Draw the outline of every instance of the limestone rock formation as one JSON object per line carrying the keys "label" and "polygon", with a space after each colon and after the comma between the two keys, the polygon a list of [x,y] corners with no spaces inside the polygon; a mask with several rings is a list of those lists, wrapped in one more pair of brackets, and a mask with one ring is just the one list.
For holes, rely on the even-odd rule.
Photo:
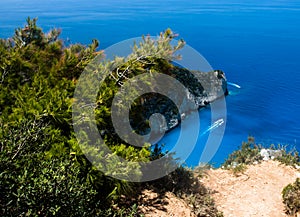
{"label": "limestone rock formation", "polygon": [[[174,67],[170,74],[173,77],[186,87],[186,98],[179,95],[176,90],[176,86],[174,84],[174,91],[170,93],[176,100],[176,102],[172,102],[169,97],[154,93],[142,96],[141,104],[139,106],[139,111],[142,113],[138,120],[135,116],[131,121],[131,124],[138,134],[149,134],[150,131],[155,134],[170,130],[175,127],[186,117],[192,112],[208,105],[215,100],[228,94],[227,87],[227,81],[224,72],[217,70],[209,72],[192,71],[178,67]],[[155,118],[150,129],[149,122],[150,116],[157,113],[161,114],[165,118]],[[173,84],[165,84],[169,86]],[[180,106],[176,108],[176,104]]]}

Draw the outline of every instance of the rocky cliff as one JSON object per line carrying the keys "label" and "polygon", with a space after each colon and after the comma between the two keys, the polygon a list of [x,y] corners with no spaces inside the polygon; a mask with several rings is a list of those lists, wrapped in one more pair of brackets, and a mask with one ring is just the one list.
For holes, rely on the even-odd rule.
{"label": "rocky cliff", "polygon": [[[217,70],[209,72],[191,71],[179,67],[175,67],[171,70],[169,75],[173,77],[186,87],[186,97],[179,98],[180,96],[175,97],[177,101],[176,103],[172,102],[169,97],[160,94],[154,93],[145,94],[138,99],[136,105],[132,110],[138,110],[140,115],[138,117],[136,111],[131,118],[131,125],[136,132],[140,134],[147,134],[151,131],[157,132],[168,131],[177,126],[181,120],[188,116],[191,112],[206,106],[217,99],[228,94],[227,87],[227,81],[225,75],[221,70]],[[165,119],[155,123],[155,126],[152,125],[150,130],[149,119],[154,113],[159,113],[163,115]],[[177,88],[174,84],[174,91],[169,95],[177,95],[176,88]],[[175,104],[180,105],[179,109]],[[173,84],[165,84],[169,86]]]}

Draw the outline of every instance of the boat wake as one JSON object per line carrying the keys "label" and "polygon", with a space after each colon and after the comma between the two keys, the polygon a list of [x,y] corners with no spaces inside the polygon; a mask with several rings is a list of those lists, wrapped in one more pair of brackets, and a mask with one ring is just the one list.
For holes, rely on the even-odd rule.
{"label": "boat wake", "polygon": [[234,87],[239,88],[237,89],[241,89],[241,86],[237,84],[231,82],[227,82],[228,85]]}
{"label": "boat wake", "polygon": [[211,131],[215,129],[224,124],[224,119],[222,118],[220,119],[219,119],[216,121],[202,133],[200,136],[202,136]]}

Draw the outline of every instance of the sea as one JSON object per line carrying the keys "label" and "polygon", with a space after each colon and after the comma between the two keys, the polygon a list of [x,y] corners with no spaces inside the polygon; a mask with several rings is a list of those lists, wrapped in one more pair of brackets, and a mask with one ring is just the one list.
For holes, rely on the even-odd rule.
{"label": "sea", "polygon": [[[38,23],[46,32],[53,28],[62,28],[61,38],[68,44],[80,43],[89,44],[94,39],[98,39],[100,43],[100,49],[105,49],[114,44],[127,39],[144,35],[150,35],[155,36],[165,29],[170,28],[190,46],[202,54],[214,69],[219,69],[225,72],[227,80],[232,83],[229,87],[230,94],[226,97],[226,123],[225,130],[217,151],[209,161],[217,167],[250,136],[255,137],[256,142],[265,146],[281,144],[290,149],[297,148],[300,152],[300,0],[294,0],[180,0],[129,0],[125,1],[117,0],[66,0],[62,1],[56,0],[0,0],[0,38],[8,38],[13,36],[15,28],[25,26],[27,17],[38,18]],[[186,165],[192,167],[202,163],[200,157],[209,134],[220,126],[212,124],[210,108],[199,111],[202,130],[193,151],[185,161]],[[182,129],[177,127],[166,134],[157,144],[163,144],[166,151],[176,143]],[[190,120],[189,124],[192,130],[195,121],[200,120]],[[186,138],[186,145],[189,146],[189,138]]]}

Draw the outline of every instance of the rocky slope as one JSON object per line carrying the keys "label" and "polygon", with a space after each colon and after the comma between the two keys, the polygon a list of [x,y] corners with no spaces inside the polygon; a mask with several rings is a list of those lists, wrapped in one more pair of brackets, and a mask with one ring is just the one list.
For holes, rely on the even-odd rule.
{"label": "rocky slope", "polygon": [[[276,161],[269,160],[255,165],[251,165],[242,173],[238,175],[234,175],[231,170],[217,169],[212,169],[207,171],[205,176],[199,180],[202,184],[211,190],[212,196],[219,211],[222,211],[225,217],[282,217],[286,216],[281,194],[283,188],[290,183],[294,182],[297,177],[300,177],[300,171],[288,166],[283,165]],[[195,216],[191,211],[191,207],[184,201],[171,193],[166,194],[164,198],[160,198],[154,193],[146,190],[141,196],[143,199],[145,206],[140,207],[140,210],[147,216],[179,216],[177,217]]]}
{"label": "rocky slope", "polygon": [[270,160],[271,161],[265,161],[259,164],[248,166],[247,170],[237,176],[227,170],[218,169],[208,171],[206,178],[202,180],[203,184],[216,192],[212,195],[216,202],[218,209],[223,212],[225,217],[230,216],[273,217],[278,217],[287,216],[285,213],[284,206],[281,193],[283,188],[290,183],[294,182],[298,176],[300,178],[300,173],[294,168],[279,164],[279,162]]}

